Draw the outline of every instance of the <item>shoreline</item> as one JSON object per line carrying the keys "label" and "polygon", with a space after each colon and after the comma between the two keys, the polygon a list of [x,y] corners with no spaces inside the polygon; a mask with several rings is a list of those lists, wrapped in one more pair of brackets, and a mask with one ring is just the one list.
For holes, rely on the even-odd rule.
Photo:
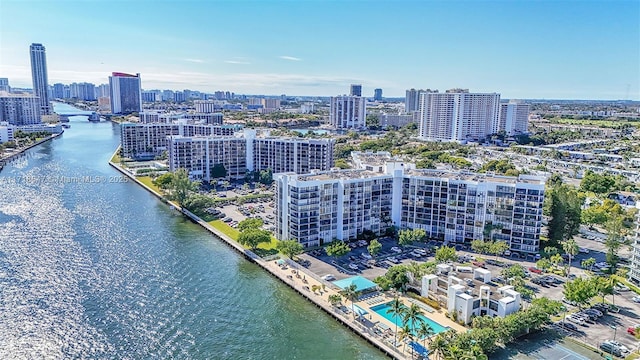
{"label": "shoreline", "polygon": [[0,157],[0,171],[6,163],[11,161],[15,158],[21,155],[26,151],[34,147],[44,143],[52,140],[60,136],[64,133],[64,129],[61,133],[53,134],[46,138],[39,140],[32,144],[15,152],[10,155],[6,157]]}
{"label": "shoreline", "polygon": [[[251,251],[235,241],[194,214],[169,201],[160,194],[140,181],[130,172],[109,160],[109,165],[148,191],[162,202],[179,211],[190,220],[204,228],[218,239],[242,255],[248,260],[259,266],[269,274],[294,290],[305,299],[315,305],[326,313],[372,345],[389,358],[401,360],[408,359],[411,355],[406,355],[384,343],[367,332],[362,324],[358,323],[351,315],[337,312],[334,307],[325,299],[331,292],[335,293],[335,286],[327,281],[322,280],[315,274],[308,272],[290,259],[284,258],[290,270],[299,273],[296,277],[291,276],[278,265],[273,261],[266,261]],[[327,290],[318,294],[309,290],[310,285],[306,278],[313,282],[326,286]],[[305,282],[295,280],[300,274],[304,274]]]}

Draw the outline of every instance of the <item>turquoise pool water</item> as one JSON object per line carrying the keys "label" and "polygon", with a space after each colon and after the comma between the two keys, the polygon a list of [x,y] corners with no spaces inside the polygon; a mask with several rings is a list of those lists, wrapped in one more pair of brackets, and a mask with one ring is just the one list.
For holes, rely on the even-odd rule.
{"label": "turquoise pool water", "polygon": [[[399,326],[402,326],[402,319],[392,314],[388,313],[390,306],[388,302],[384,304],[378,305],[371,308],[371,310],[375,312],[391,322],[391,323],[396,324]],[[433,329],[436,334],[443,332],[449,329],[448,327],[445,327],[434,321],[424,316],[420,316],[426,324],[427,323]],[[413,324],[410,324],[411,328],[413,328]]]}

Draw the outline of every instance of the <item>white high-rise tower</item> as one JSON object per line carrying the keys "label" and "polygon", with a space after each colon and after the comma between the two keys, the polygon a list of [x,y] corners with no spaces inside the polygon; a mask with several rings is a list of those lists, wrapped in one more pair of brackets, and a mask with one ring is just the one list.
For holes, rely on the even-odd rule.
{"label": "white high-rise tower", "polygon": [[45,47],[41,44],[33,43],[30,47],[30,55],[32,75],[33,87],[34,95],[39,97],[40,108],[42,115],[49,115],[52,113],[51,109],[51,105],[49,101],[48,88],[48,76],[46,58]]}

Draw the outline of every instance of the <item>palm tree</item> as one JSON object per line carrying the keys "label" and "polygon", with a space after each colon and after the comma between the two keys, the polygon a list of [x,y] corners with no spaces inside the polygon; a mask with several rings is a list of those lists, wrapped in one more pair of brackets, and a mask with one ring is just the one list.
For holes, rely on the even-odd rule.
{"label": "palm tree", "polygon": [[391,315],[396,317],[394,323],[395,321],[395,326],[394,343],[397,339],[398,329],[398,320],[402,318],[406,310],[406,306],[396,297],[390,304],[389,308],[386,313],[391,314]]}
{"label": "palm tree", "polygon": [[[412,330],[409,324],[404,324],[401,328],[398,335],[400,341],[404,341],[406,339],[413,341],[414,337]],[[413,347],[411,347],[412,353],[412,358],[413,356]],[[403,350],[403,352],[405,347],[406,349],[406,341]]]}
{"label": "palm tree", "polygon": [[578,254],[579,250],[579,248],[575,240],[574,239],[570,239],[562,243],[562,246],[565,253],[569,256],[568,263],[568,269],[567,274],[570,274],[572,260],[574,256]]}
{"label": "palm tree", "polygon": [[424,323],[424,319],[421,317],[425,314],[419,306],[415,304],[411,304],[409,308],[406,308],[403,317],[402,322],[403,320],[403,325],[410,325],[411,328],[414,329],[418,326],[418,323]]}
{"label": "palm tree", "polygon": [[431,341],[430,346],[430,350],[433,351],[437,358],[438,359],[444,358],[444,355],[446,350],[449,345],[449,343],[445,338],[445,337],[439,334]]}
{"label": "palm tree", "polygon": [[429,338],[436,333],[435,332],[433,328],[428,324],[423,321],[418,324],[418,326],[416,330],[416,334],[418,338],[422,338],[423,342],[423,347],[424,345],[426,349],[426,342],[428,338],[431,345],[432,340]]}
{"label": "palm tree", "polygon": [[343,289],[340,293],[343,297],[351,301],[351,310],[353,314],[353,315],[355,319],[354,305],[354,301],[357,299],[358,295],[357,286],[354,284],[350,284],[347,288]]}
{"label": "palm tree", "polygon": [[328,301],[332,304],[330,305],[335,306],[340,302],[342,298],[341,297],[339,294],[332,294],[328,296]]}

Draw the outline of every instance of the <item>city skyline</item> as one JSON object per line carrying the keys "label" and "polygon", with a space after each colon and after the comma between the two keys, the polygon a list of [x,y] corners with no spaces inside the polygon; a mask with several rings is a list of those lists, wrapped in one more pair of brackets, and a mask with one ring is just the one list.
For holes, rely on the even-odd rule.
{"label": "city skyline", "polygon": [[[31,87],[28,45],[35,42],[46,46],[50,84],[78,82],[106,83],[111,72],[141,73],[143,89],[188,89],[209,92],[224,90],[247,94],[334,96],[348,93],[350,84],[362,84],[362,96],[373,97],[375,88],[382,88],[386,97],[403,97],[406,89],[415,88],[447,89],[461,86],[475,92],[500,92],[503,98],[590,99],[640,100],[640,28],[637,19],[640,4],[634,1],[542,2],[448,2],[440,1],[384,3],[379,1],[321,2],[186,2],[177,7],[171,2],[160,2],[151,7],[145,2],[128,3],[97,1],[88,6],[81,2],[31,2],[3,2],[0,17],[0,77],[8,77],[12,87]],[[81,30],[77,23],[87,20],[91,30]]]}

